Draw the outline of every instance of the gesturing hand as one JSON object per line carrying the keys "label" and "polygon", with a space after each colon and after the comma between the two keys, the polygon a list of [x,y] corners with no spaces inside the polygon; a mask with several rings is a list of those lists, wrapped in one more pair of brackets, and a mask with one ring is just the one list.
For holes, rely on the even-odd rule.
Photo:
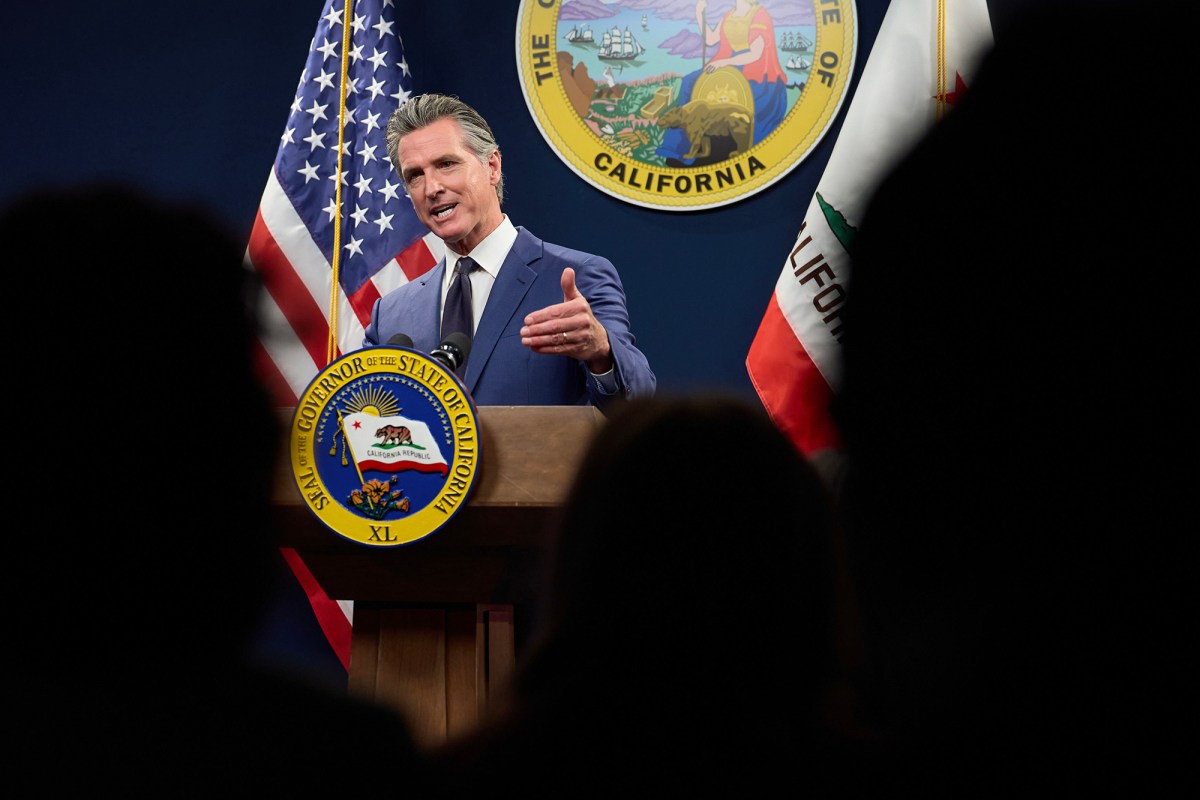
{"label": "gesturing hand", "polygon": [[561,283],[564,299],[562,303],[552,305],[526,315],[520,334],[522,343],[538,354],[564,355],[587,363],[589,370],[594,374],[601,374],[612,368],[611,348],[606,330],[593,314],[590,305],[576,287],[574,269],[567,268],[562,272]]}

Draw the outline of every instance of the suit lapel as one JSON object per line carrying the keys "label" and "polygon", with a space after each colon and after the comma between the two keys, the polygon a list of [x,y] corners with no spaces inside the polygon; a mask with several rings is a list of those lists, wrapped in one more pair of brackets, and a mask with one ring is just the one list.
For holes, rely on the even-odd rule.
{"label": "suit lapel", "polygon": [[468,391],[473,393],[479,377],[503,333],[517,312],[538,274],[530,265],[541,256],[541,242],[522,227],[518,227],[518,236],[504,261],[473,339],[464,382]]}
{"label": "suit lapel", "polygon": [[[413,295],[409,300],[415,349],[427,355],[440,344],[440,308],[441,288],[446,268],[446,260],[444,257],[435,267],[417,278],[418,286],[414,288]],[[420,332],[429,332],[427,340]]]}

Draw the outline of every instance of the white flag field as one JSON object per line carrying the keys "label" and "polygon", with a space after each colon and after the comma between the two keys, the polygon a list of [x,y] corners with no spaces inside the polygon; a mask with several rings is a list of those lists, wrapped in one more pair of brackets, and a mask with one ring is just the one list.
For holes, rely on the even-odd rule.
{"label": "white flag field", "polygon": [[438,473],[444,475],[448,472],[449,466],[435,438],[425,423],[400,416],[381,417],[364,412],[353,412],[342,418],[347,443],[360,470],[378,470],[388,472],[412,470],[424,473]]}
{"label": "white flag field", "polygon": [[[850,266],[848,248],[874,191],[885,175],[967,89],[982,57],[992,46],[992,29],[985,0],[894,0],[889,5],[831,154],[746,357],[747,372],[764,406],[778,427],[806,454],[840,448],[841,442],[828,410],[840,382],[840,313],[845,299]],[[931,217],[931,236],[937,220]]]}

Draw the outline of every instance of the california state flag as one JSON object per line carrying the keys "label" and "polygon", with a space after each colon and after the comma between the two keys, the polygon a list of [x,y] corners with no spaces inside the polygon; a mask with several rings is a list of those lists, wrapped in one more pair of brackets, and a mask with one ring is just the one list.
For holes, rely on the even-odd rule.
{"label": "california state flag", "polygon": [[[830,401],[840,382],[840,318],[849,272],[848,249],[873,191],[888,170],[911,148],[969,85],[980,59],[992,44],[992,31],[985,0],[894,0],[889,5],[829,159],[747,355],[746,364],[750,379],[771,418],[806,455],[827,449],[839,449],[841,442],[829,414]],[[930,217],[930,236],[936,236],[936,217]]]}
{"label": "california state flag", "polygon": [[360,471],[371,470],[394,472],[413,470],[420,472],[447,474],[448,464],[433,434],[425,423],[400,416],[381,417],[364,411],[345,414],[342,422],[347,442]]}

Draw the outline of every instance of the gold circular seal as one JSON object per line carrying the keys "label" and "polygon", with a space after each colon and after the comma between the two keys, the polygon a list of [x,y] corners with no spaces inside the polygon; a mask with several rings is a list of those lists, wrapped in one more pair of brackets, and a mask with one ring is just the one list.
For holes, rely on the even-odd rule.
{"label": "gold circular seal", "polygon": [[330,364],[313,379],[297,403],[290,430],[289,457],[295,483],[307,507],[336,533],[364,545],[382,547],[410,544],[438,530],[465,506],[476,479],[480,455],[479,423],[473,401],[454,373],[435,360],[405,347],[377,346],[349,353]]}
{"label": "gold circular seal", "polygon": [[557,0],[522,0],[517,19],[517,62],[526,104],[548,144],[575,173],[603,192],[643,207],[684,211],[716,207],[741,200],[777,182],[806,158],[826,133],[845,99],[856,56],[857,14],[853,0],[697,0],[696,5],[665,2],[582,4]]}

